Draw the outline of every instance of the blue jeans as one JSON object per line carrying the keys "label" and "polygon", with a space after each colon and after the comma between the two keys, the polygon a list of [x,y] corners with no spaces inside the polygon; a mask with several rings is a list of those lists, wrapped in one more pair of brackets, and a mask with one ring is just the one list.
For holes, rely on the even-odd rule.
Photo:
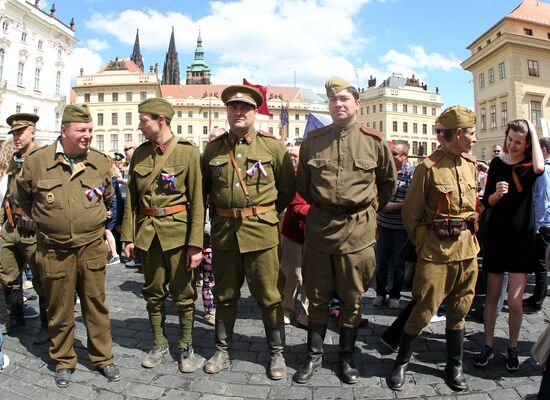
{"label": "blue jeans", "polygon": [[404,277],[406,254],[405,246],[407,242],[407,232],[403,229],[389,229],[378,225],[378,237],[376,245],[376,261],[377,265],[375,274],[376,278],[376,289],[377,295],[385,297],[388,277],[388,272],[391,262],[394,267],[392,288],[389,292],[389,298],[399,299]]}
{"label": "blue jeans", "polygon": [[4,363],[4,356],[1,350],[2,348],[3,343],[4,339],[2,332],[0,330],[0,370]]}

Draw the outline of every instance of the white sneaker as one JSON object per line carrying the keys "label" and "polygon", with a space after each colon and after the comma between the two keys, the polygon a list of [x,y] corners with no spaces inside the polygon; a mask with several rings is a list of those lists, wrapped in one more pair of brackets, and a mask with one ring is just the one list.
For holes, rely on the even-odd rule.
{"label": "white sneaker", "polygon": [[1,371],[8,367],[10,363],[10,361],[9,357],[5,354],[3,355],[4,359],[3,364],[4,365],[0,366],[0,371]]}
{"label": "white sneaker", "polygon": [[284,317],[284,324],[286,325],[290,325],[291,323],[290,316],[285,314]]}
{"label": "white sneaker", "polygon": [[377,295],[375,299],[373,301],[373,305],[377,307],[382,305],[384,302],[385,298],[386,297]]}
{"label": "white sneaker", "polygon": [[437,322],[441,322],[446,321],[446,316],[445,314],[441,315],[437,315],[437,314],[433,316],[430,322],[433,323]]}
{"label": "white sneaker", "polygon": [[390,297],[389,304],[389,308],[392,309],[399,309],[400,305],[399,299],[391,298]]}

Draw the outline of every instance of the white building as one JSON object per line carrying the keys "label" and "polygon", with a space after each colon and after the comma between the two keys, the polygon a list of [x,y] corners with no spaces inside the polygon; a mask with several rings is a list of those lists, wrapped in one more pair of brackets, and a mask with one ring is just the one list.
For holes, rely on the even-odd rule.
{"label": "white building", "polygon": [[76,43],[73,20],[68,26],[56,18],[54,4],[48,14],[39,8],[39,1],[30,2],[23,0],[0,0],[0,141],[5,140],[9,129],[5,119],[13,113],[20,112],[34,113],[41,117],[37,125],[37,139],[44,142],[52,141],[58,135],[61,113],[65,104],[69,102],[70,86],[70,75],[69,66],[74,47]]}

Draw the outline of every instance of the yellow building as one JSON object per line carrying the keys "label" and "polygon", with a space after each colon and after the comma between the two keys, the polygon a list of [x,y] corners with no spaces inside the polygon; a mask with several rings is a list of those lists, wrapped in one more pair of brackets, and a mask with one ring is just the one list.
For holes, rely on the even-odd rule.
{"label": "yellow building", "polygon": [[540,131],[540,118],[550,118],[550,4],[532,0],[525,0],[514,10],[495,24],[468,46],[471,56],[462,63],[463,68],[473,74],[475,104],[477,117],[478,142],[474,148],[475,156],[485,160],[490,160],[492,156],[491,147],[495,144],[502,145],[506,123],[514,119],[530,119]]}
{"label": "yellow building", "polygon": [[376,87],[376,79],[370,78],[368,88],[360,91],[361,108],[358,117],[359,122],[383,132],[387,141],[398,139],[407,141],[410,146],[410,155],[414,156],[430,154],[438,145],[435,134],[435,120],[440,111],[442,104],[438,89],[434,92],[427,91],[427,86],[414,77],[406,78],[400,74],[394,73]]}

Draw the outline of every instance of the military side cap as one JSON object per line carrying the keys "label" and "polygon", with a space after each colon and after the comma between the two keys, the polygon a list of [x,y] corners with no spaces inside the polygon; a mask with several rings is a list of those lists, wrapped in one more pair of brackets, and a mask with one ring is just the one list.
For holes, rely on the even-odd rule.
{"label": "military side cap", "polygon": [[263,97],[261,93],[256,89],[252,87],[244,85],[234,85],[228,87],[224,89],[221,95],[221,99],[226,105],[232,102],[241,102],[252,105],[257,108],[261,106],[263,102]]}
{"label": "military side cap", "polygon": [[36,126],[36,122],[39,120],[39,116],[34,114],[24,113],[18,113],[12,115],[8,117],[6,121],[9,126],[10,124],[10,129],[8,132],[8,134],[12,133],[20,129],[30,126]]}
{"label": "military side cap", "polygon": [[72,105],[67,105],[64,109],[62,117],[62,123],[75,122],[92,122],[92,117],[90,113],[86,104],[80,105],[76,105],[70,104]]}
{"label": "military side cap", "polygon": [[138,106],[138,112],[143,113],[147,113],[158,116],[160,115],[170,120],[172,119],[175,112],[171,104],[167,100],[160,98],[151,98],[141,102]]}
{"label": "military side cap", "polygon": [[325,85],[326,93],[329,98],[335,95],[341,91],[348,88],[353,87],[353,85],[341,78],[334,76],[325,81]]}
{"label": "military side cap", "polygon": [[468,108],[458,105],[448,107],[442,112],[439,117],[439,121],[445,129],[470,128],[475,126],[476,122],[476,114]]}
{"label": "military side cap", "polygon": [[124,155],[119,152],[115,152],[114,155],[114,159],[118,161],[121,161],[125,158]]}

